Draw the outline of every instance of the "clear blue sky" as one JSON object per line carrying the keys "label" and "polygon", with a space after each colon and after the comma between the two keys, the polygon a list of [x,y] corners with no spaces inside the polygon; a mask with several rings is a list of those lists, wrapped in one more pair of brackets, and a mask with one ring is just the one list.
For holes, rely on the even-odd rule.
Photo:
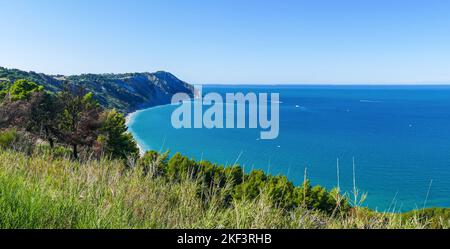
{"label": "clear blue sky", "polygon": [[166,70],[191,83],[383,83],[450,82],[450,1],[416,0],[368,0],[359,1],[334,0],[324,1],[316,0],[304,1],[208,0],[202,1],[188,0],[132,1],[34,0],[0,0],[0,66],[41,72],[66,74],[151,71]]}

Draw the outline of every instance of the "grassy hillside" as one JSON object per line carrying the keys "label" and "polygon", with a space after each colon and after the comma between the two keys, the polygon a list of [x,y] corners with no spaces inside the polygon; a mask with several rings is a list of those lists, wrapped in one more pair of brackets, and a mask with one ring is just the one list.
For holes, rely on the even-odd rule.
{"label": "grassy hillside", "polygon": [[262,191],[257,198],[249,200],[233,200],[229,206],[222,205],[224,196],[222,191],[213,187],[204,195],[208,201],[199,197],[199,183],[188,178],[178,181],[172,181],[164,176],[144,175],[141,168],[126,168],[122,162],[104,159],[88,161],[82,163],[56,156],[51,153],[41,153],[28,156],[22,153],[0,149],[0,228],[411,228],[450,227],[449,219],[443,216],[435,217],[426,217],[420,212],[414,212],[407,215],[401,214],[377,213],[361,208],[354,208],[348,213],[331,215],[300,207],[288,211],[274,206],[266,192]]}
{"label": "grassy hillside", "polygon": [[192,94],[192,86],[180,80],[173,75],[167,72],[145,73],[111,74],[87,74],[70,76],[58,75],[48,75],[40,73],[28,72],[16,69],[7,69],[0,66],[0,91],[3,85],[9,84],[19,79],[25,79],[30,80],[44,86],[46,90],[53,92],[62,91],[63,83],[66,82],[83,86],[87,90],[93,93],[95,97],[103,107],[110,109],[114,108],[124,113],[133,111],[141,108],[170,103],[171,97],[174,93],[182,92]]}

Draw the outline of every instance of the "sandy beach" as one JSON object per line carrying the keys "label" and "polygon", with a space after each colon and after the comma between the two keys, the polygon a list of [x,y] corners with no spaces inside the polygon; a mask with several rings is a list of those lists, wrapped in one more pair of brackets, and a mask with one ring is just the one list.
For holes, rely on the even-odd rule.
{"label": "sandy beach", "polygon": [[[140,110],[133,112],[126,115],[126,118],[125,116],[126,121],[125,123],[128,128],[128,131],[132,134],[133,134],[132,129],[131,131],[130,125],[132,125],[134,121],[134,119],[138,113],[142,111],[143,110]],[[145,153],[145,151],[137,138],[135,136],[136,143],[138,147],[139,151],[139,153],[142,157]]]}

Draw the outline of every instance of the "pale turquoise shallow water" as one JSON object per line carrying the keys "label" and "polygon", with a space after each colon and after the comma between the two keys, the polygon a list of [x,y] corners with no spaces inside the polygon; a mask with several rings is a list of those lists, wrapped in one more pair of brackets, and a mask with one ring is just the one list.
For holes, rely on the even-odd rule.
{"label": "pale turquoise shallow water", "polygon": [[246,171],[254,168],[262,169],[272,174],[285,174],[298,185],[303,181],[305,166],[312,183],[331,188],[337,186],[336,159],[340,159],[340,187],[349,193],[352,188],[352,157],[356,162],[356,177],[357,187],[368,195],[365,205],[380,210],[389,210],[404,211],[423,207],[429,189],[430,189],[426,206],[450,207],[450,86],[444,86],[231,86],[207,86],[203,92],[258,92],[280,92],[280,136],[274,140],[258,140],[259,130],[249,129],[173,129],[170,117],[176,106],[161,106],[141,111],[136,114],[129,126],[131,131],[144,149],[163,150],[170,149],[172,153],[179,152],[195,159],[204,159],[223,164],[233,164],[239,156],[238,163],[245,166]]}

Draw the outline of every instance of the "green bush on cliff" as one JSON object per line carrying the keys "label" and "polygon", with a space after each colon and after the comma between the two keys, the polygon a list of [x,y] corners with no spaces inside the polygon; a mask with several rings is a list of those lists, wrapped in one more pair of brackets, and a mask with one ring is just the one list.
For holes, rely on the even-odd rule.
{"label": "green bush on cliff", "polygon": [[20,79],[20,80],[15,81],[12,85],[8,90],[10,95],[10,97],[13,101],[18,100],[23,100],[28,99],[31,95],[32,93],[37,92],[43,91],[44,87],[35,83],[35,82],[24,79]]}
{"label": "green bush on cliff", "polygon": [[[226,167],[218,165],[205,161],[198,162],[180,154],[176,153],[168,162],[162,159],[156,168],[158,175],[164,175],[169,179],[175,182],[179,182],[186,179],[194,179],[198,181],[203,188],[200,193],[207,191],[212,188],[222,190],[228,204],[234,200],[252,200],[258,198],[262,192],[265,192],[274,206],[286,209],[292,209],[303,206],[310,209],[319,210],[330,214],[335,211],[344,212],[348,211],[350,206],[346,199],[338,194],[336,191],[330,192],[319,186],[311,187],[309,182],[297,187],[284,176],[278,176],[268,175],[260,170],[254,170],[248,173],[244,173],[243,168],[237,165]],[[152,151],[148,151],[140,161],[149,168],[153,161],[160,157],[167,158],[167,152],[161,156],[158,152]]]}
{"label": "green bush on cliff", "polygon": [[106,154],[111,157],[116,158],[126,159],[129,157],[137,157],[139,153],[139,150],[133,136],[129,133],[127,131],[126,121],[124,116],[116,110],[114,109],[112,110],[103,112],[102,117],[101,117],[103,125],[101,128],[102,135],[99,137],[98,141],[103,141],[104,146],[103,149]]}

